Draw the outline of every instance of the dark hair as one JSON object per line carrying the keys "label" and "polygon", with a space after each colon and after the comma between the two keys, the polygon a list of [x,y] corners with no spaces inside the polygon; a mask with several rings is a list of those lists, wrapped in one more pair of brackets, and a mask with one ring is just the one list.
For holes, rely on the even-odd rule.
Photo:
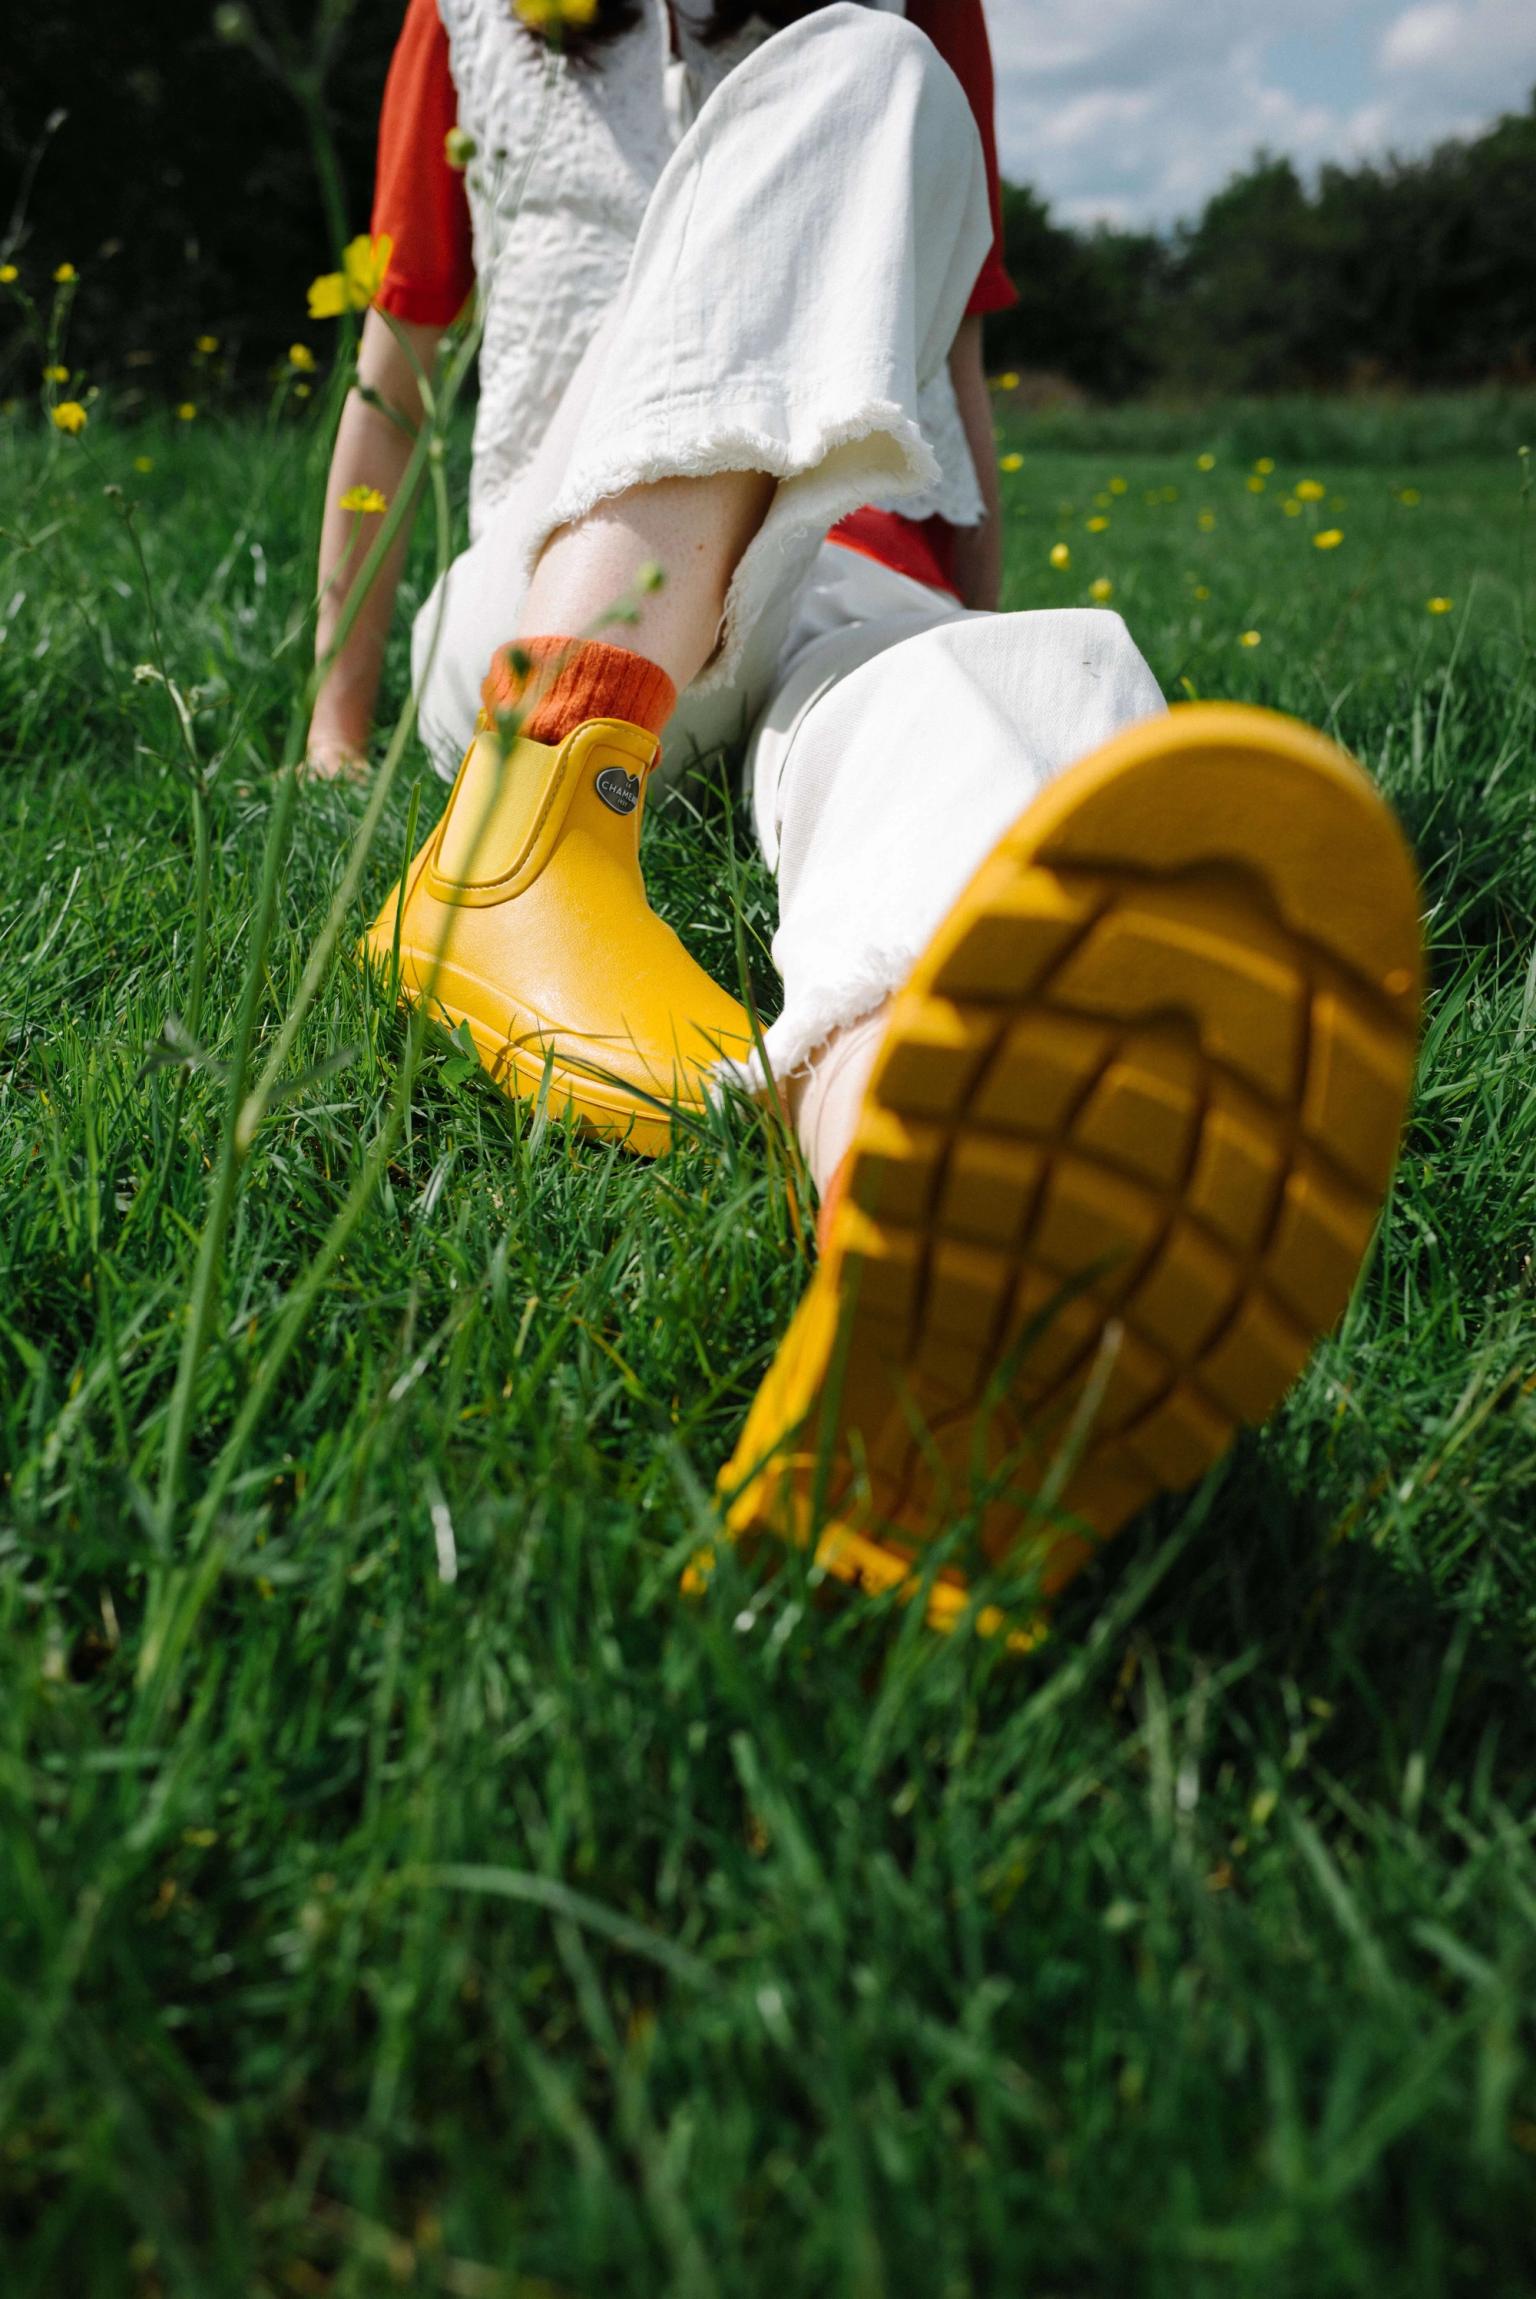
{"label": "dark hair", "polygon": [[[633,28],[641,17],[637,0],[598,0],[595,14],[589,24],[563,27],[548,33],[534,29],[532,37],[551,40],[576,61],[590,60],[601,46]],[[756,17],[779,29],[827,4],[830,0],[715,0],[701,35],[707,43],[720,42],[734,35]]]}

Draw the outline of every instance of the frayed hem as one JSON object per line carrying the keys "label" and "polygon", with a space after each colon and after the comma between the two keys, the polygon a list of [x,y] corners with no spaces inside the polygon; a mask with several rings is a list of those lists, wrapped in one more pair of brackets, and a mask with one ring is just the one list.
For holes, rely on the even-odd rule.
{"label": "frayed hem", "polygon": [[916,947],[875,953],[841,971],[838,980],[794,1002],[764,1033],[761,1047],[743,1061],[720,1062],[711,1074],[720,1084],[759,1098],[768,1095],[772,1085],[782,1086],[807,1068],[817,1051],[837,1032],[861,1020],[899,991],[909,976],[921,951]]}
{"label": "frayed hem", "polygon": [[[869,402],[857,413],[820,426],[805,447],[753,426],[727,424],[680,447],[661,431],[612,461],[569,483],[556,496],[527,544],[520,572],[526,583],[550,537],[622,492],[667,478],[713,476],[729,471],[758,470],[778,480],[781,487],[760,530],[744,552],[727,592],[718,647],[689,690],[701,697],[720,692],[736,682],[748,635],[799,551],[851,512],[869,503],[892,509],[932,491],[942,481],[939,461],[916,420],[893,402]],[[879,442],[892,452],[892,464],[848,455],[863,444]]]}

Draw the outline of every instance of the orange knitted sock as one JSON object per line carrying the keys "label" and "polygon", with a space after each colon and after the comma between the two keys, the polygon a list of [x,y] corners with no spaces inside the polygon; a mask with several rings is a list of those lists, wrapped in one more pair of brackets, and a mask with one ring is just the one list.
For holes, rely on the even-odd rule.
{"label": "orange knitted sock", "polygon": [[583,722],[596,718],[618,718],[659,736],[676,704],[676,687],[666,671],[645,657],[600,641],[558,636],[526,638],[498,650],[482,689],[483,706],[493,717],[523,706],[528,712],[519,732],[529,739],[553,746]]}

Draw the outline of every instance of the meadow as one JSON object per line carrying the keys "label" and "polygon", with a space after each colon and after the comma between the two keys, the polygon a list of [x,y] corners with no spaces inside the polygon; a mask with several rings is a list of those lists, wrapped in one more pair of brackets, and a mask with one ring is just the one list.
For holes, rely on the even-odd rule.
{"label": "meadow", "polygon": [[[702,1600],[679,1596],[679,1572],[712,1519],[711,1484],[808,1270],[810,1202],[772,1123],[739,1108],[652,1167],[500,1099],[452,1041],[427,1038],[406,1097],[407,1032],[345,952],[443,795],[409,752],[336,957],[291,1046],[279,1040],[368,798],[286,773],[308,653],[317,433],[286,409],[61,435],[18,411],[0,423],[0,2234],[6,2293],[158,2299],[407,2292],[476,2299],[735,2294],[1327,2299],[1528,2292],[1536,2262],[1536,690],[1530,401],[1026,419],[999,394],[1010,608],[1101,602],[1124,612],[1171,698],[1233,696],[1297,712],[1350,746],[1397,803],[1424,868],[1432,972],[1420,1082],[1398,1181],[1354,1303],[1283,1409],[1192,1494],[1159,1503],[1072,1589],[1031,1657],[867,1598],[826,1605],[801,1566],[724,1559]],[[772,1006],[772,896],[722,777],[658,805],[645,835],[651,895],[707,966]],[[265,1120],[231,1153],[251,1076],[281,1052]],[[223,1251],[201,1243],[227,1185]]]}

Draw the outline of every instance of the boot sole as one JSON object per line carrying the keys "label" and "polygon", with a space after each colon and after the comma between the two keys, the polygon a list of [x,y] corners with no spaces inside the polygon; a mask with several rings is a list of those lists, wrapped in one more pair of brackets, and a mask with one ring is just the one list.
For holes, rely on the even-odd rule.
{"label": "boot sole", "polygon": [[[552,1116],[576,1119],[593,1132],[641,1157],[660,1158],[673,1144],[674,1128],[671,1113],[658,1095],[654,1109],[636,1100],[622,1087],[543,1055],[537,1043],[537,1026],[530,1020],[528,1045],[511,1040],[477,1014],[468,996],[456,995],[454,969],[439,966],[430,998],[432,1017],[450,1033],[466,1026],[481,1066],[498,1089],[510,1098],[545,1104]],[[401,1004],[419,1003],[433,971],[433,954],[404,944],[400,950]],[[366,953],[374,967],[388,968],[391,948],[370,938],[365,941]]]}
{"label": "boot sole", "polygon": [[1191,1485],[1280,1400],[1347,1304],[1393,1170],[1414,1068],[1421,976],[1418,881],[1395,818],[1361,771],[1327,740],[1277,715],[1233,706],[1190,706],[1134,729],[1060,777],[1004,836],[955,905],[895,1002],[855,1135],[846,1188],[820,1264],[720,1479],[727,1537],[785,1539],[844,1582],[923,1597],[932,1624],[951,1628],[971,1603],[963,1572],[922,1572],[925,1547],[942,1527],[971,1519],[985,1561],[1017,1565],[1046,1600],[1156,1493]]}

